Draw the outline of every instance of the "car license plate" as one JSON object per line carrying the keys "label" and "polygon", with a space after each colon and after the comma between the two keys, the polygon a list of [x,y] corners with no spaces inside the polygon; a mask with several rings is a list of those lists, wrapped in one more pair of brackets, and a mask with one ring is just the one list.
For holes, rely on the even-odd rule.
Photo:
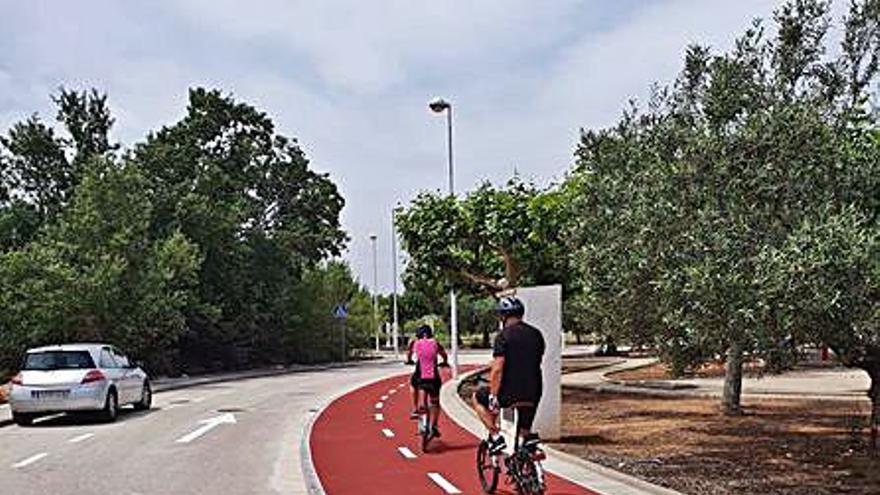
{"label": "car license plate", "polygon": [[69,390],[35,390],[30,392],[33,399],[49,400],[66,399],[69,395]]}

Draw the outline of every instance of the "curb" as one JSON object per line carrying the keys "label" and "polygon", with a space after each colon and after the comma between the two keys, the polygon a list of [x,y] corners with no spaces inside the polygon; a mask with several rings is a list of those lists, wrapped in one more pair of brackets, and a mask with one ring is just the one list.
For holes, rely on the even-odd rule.
{"label": "curb", "polygon": [[[679,492],[655,485],[648,482],[614,470],[579,458],[545,445],[543,448],[547,456],[545,467],[548,471],[569,481],[596,492],[608,495],[681,495]],[[448,416],[460,426],[479,438],[483,435],[482,427],[474,411],[468,407],[458,394],[459,387],[463,381],[480,372],[481,368],[459,375],[458,379],[449,381],[441,388],[441,403],[445,404],[444,410]]]}

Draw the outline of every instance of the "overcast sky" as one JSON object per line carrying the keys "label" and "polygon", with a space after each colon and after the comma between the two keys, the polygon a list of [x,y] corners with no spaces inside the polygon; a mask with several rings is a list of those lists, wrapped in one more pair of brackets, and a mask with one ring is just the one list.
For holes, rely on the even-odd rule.
{"label": "overcast sky", "polygon": [[686,44],[697,41],[724,50],[755,16],[768,16],[779,2],[764,0],[547,0],[392,1],[368,0],[260,0],[76,1],[0,0],[0,130],[36,111],[51,119],[50,95],[60,84],[72,88],[96,87],[107,92],[118,122],[113,137],[127,145],[182,116],[188,87],[198,85],[219,88],[270,113],[281,133],[298,138],[316,170],[329,173],[347,199],[342,222],[352,238],[346,255],[363,282],[372,284],[372,265],[368,234],[378,233],[380,290],[391,288],[390,212],[396,201],[406,202],[422,189],[446,189],[445,121],[427,110],[426,103],[435,94],[450,99],[455,107],[456,190],[469,190],[485,179],[503,183],[514,171],[543,185],[561,178],[570,165],[579,128],[612,125],[629,98],[643,98],[653,82],[668,83],[678,71]]}

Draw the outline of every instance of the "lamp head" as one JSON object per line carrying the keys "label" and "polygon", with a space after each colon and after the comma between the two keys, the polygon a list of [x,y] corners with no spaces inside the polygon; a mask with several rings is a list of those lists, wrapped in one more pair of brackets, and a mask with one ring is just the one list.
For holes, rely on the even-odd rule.
{"label": "lamp head", "polygon": [[441,113],[451,107],[451,104],[445,100],[439,97],[435,97],[435,98],[429,101],[428,105],[431,110],[436,113]]}

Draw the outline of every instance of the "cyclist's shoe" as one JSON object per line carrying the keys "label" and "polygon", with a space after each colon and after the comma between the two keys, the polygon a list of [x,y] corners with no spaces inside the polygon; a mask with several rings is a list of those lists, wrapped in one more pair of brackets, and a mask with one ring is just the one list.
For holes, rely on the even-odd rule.
{"label": "cyclist's shoe", "polygon": [[432,437],[435,438],[440,438],[441,436],[441,434],[437,426],[436,425],[432,427]]}
{"label": "cyclist's shoe", "polygon": [[491,435],[487,440],[488,445],[490,454],[495,455],[500,454],[504,452],[506,448],[506,441],[502,435],[499,435],[493,439]]}
{"label": "cyclist's shoe", "polygon": [[523,438],[523,446],[530,451],[536,451],[540,443],[540,439],[537,433],[530,433]]}

